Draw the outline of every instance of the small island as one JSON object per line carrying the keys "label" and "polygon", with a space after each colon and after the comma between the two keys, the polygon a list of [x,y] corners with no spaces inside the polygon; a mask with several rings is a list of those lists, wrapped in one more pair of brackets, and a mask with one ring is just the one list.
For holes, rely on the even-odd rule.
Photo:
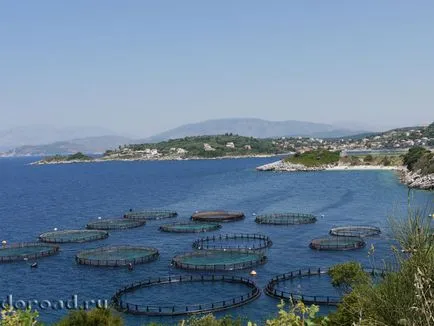
{"label": "small island", "polygon": [[260,139],[252,137],[245,137],[228,133],[224,135],[186,137],[177,139],[173,139],[156,143],[132,144],[121,146],[114,150],[107,150],[102,157],[93,158],[80,153],[66,156],[58,155],[47,157],[32,164],[45,164],[91,162],[118,161],[170,160],[201,159],[232,158],[255,157],[273,156],[278,155],[287,154],[293,150],[272,139]]}
{"label": "small island", "polygon": [[80,152],[77,152],[77,153],[69,155],[57,155],[46,157],[42,160],[35,163],[40,164],[55,164],[65,163],[86,162],[90,162],[95,160],[91,157]]}

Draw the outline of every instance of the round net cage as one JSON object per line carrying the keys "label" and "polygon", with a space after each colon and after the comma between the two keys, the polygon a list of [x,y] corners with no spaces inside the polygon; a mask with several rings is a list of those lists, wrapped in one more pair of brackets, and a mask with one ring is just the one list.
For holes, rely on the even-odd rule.
{"label": "round net cage", "polygon": [[[275,276],[270,280],[264,290],[266,294],[272,297],[291,302],[301,301],[306,304],[327,305],[338,305],[341,301],[341,297],[335,288],[331,285],[331,281],[328,275],[328,269],[323,269],[320,268],[316,269],[298,270]],[[284,286],[286,282],[292,283],[304,279],[307,281],[311,281],[300,291],[300,284],[291,284],[294,286],[288,287]],[[318,288],[321,288],[320,292],[330,293],[330,295],[323,295],[325,294],[316,295],[314,291],[318,291]],[[326,279],[318,280],[320,278],[324,278]],[[328,283],[328,291],[326,291],[327,287]],[[317,282],[312,282],[313,280]]]}
{"label": "round net cage", "polygon": [[333,228],[330,230],[330,234],[334,236],[351,236],[362,237],[375,236],[381,234],[381,232],[380,228],[373,226],[343,226],[341,227],[337,227]]}
{"label": "round net cage", "polygon": [[186,223],[177,223],[162,225],[159,229],[164,232],[183,233],[197,233],[204,232],[213,231],[217,230],[221,228],[221,225],[216,223],[208,223],[192,222],[188,222]]}
{"label": "round net cage", "polygon": [[125,218],[135,220],[158,220],[168,218],[173,218],[177,216],[177,212],[168,210],[151,210],[133,211],[131,210],[123,214],[124,219]]}
{"label": "round net cage", "polygon": [[200,251],[178,255],[171,260],[174,267],[184,269],[202,271],[226,271],[244,269],[265,263],[267,259],[266,256],[260,253],[249,250],[224,250],[220,251]]}
{"label": "round net cage", "polygon": [[101,230],[63,230],[61,231],[53,231],[44,233],[39,236],[40,241],[44,242],[53,243],[69,243],[86,242],[104,239],[108,237],[108,232]]}
{"label": "round net cage", "polygon": [[259,215],[255,218],[255,222],[259,224],[284,225],[288,225],[307,224],[314,223],[318,220],[314,215],[310,214],[294,213],[276,213],[270,214]]}
{"label": "round net cage", "polygon": [[236,249],[253,250],[263,250],[268,248],[272,246],[272,241],[268,236],[260,234],[221,234],[219,235],[210,236],[196,240],[193,244],[193,249],[204,250],[232,250]]}
{"label": "round net cage", "polygon": [[108,247],[104,247],[82,251],[76,255],[76,261],[80,264],[98,266],[121,266],[141,264],[156,260],[159,256],[158,250],[154,248],[131,246],[112,246]]}
{"label": "round net cage", "polygon": [[57,246],[40,243],[17,243],[19,244],[3,245],[0,249],[0,263],[18,261],[31,259],[35,259],[43,257],[50,256],[55,254],[59,251],[59,247]]}
{"label": "round net cage", "polygon": [[216,210],[218,211],[198,211],[193,214],[191,218],[195,221],[216,222],[227,222],[236,221],[244,219],[245,216],[243,212],[238,212],[222,211]]}
{"label": "round net cage", "polygon": [[127,219],[123,218],[121,219],[103,219],[90,222],[86,225],[87,230],[88,229],[103,230],[120,230],[133,228],[138,227],[145,225],[146,221],[145,220],[141,220]]}
{"label": "round net cage", "polygon": [[[272,297],[291,302],[301,301],[308,304],[327,305],[337,305],[341,302],[342,294],[338,289],[333,286],[331,277],[330,277],[328,268],[311,268],[302,270],[302,269],[293,271],[273,277],[268,283],[264,290],[266,294]],[[386,270],[371,268],[363,268],[363,270],[372,280],[376,284],[382,281],[387,274]]]}
{"label": "round net cage", "polygon": [[311,249],[320,250],[352,250],[362,248],[366,245],[365,241],[361,238],[352,236],[351,237],[339,236],[331,236],[323,238],[313,239],[309,245]]}
{"label": "round net cage", "polygon": [[[119,311],[134,314],[157,316],[171,316],[214,312],[221,311],[241,306],[253,301],[259,297],[261,292],[254,282],[246,278],[236,276],[214,275],[198,275],[196,276],[185,275],[181,276],[173,276],[136,282],[117,291],[112,298],[113,306]],[[210,298],[216,298],[215,292],[211,290],[222,288],[227,293],[222,300],[216,301],[211,301]],[[190,304],[184,294],[186,290],[191,294],[195,301]],[[186,288],[182,293],[180,300],[174,294],[177,288],[182,290],[184,286]],[[154,297],[165,296],[159,301]],[[167,296],[169,296],[171,304],[168,304]],[[199,304],[197,300],[204,301]]]}

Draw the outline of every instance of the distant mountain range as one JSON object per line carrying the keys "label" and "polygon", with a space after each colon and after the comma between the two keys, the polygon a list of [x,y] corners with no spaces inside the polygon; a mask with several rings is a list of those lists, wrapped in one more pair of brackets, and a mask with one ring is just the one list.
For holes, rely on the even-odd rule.
{"label": "distant mountain range", "polygon": [[15,148],[0,155],[1,156],[46,156],[60,154],[71,154],[79,152],[90,154],[98,154],[103,153],[108,149],[114,149],[120,145],[130,144],[133,141],[129,138],[118,136],[105,136],[89,137],[67,141],[53,142],[55,143],[40,145],[26,145]]}
{"label": "distant mountain range", "polygon": [[56,142],[69,141],[73,139],[92,137],[97,137],[103,135],[115,135],[115,133],[109,129],[98,127],[55,127],[48,125],[32,125],[28,126],[24,126],[12,128],[5,130],[0,130],[0,151],[4,151],[23,146],[33,145],[48,144]]}
{"label": "distant mountain range", "polygon": [[289,120],[291,121],[271,121],[249,118],[238,118],[234,119],[224,119],[212,120],[191,124],[187,124],[145,139],[135,139],[117,135],[109,130],[102,128],[83,127],[57,128],[46,126],[35,126],[15,128],[5,131],[0,131],[0,151],[6,152],[2,156],[42,156],[58,154],[69,154],[78,152],[89,153],[101,153],[108,149],[112,149],[120,145],[135,143],[153,143],[170,139],[202,135],[214,135],[230,133],[258,138],[290,137],[297,136],[320,138],[327,138],[342,137],[369,132],[365,130],[349,129],[333,126],[335,125]]}
{"label": "distant mountain range", "polygon": [[180,138],[188,136],[209,135],[213,135],[229,133],[237,134],[243,136],[251,136],[257,138],[265,138],[303,136],[309,137],[326,138],[341,137],[368,132],[365,130],[340,128],[329,124],[325,124],[308,122],[291,120],[285,121],[269,121],[260,119],[248,118],[233,118],[229,119],[208,120],[203,122],[183,125],[181,126],[142,140],[142,142],[157,142],[169,139]]}

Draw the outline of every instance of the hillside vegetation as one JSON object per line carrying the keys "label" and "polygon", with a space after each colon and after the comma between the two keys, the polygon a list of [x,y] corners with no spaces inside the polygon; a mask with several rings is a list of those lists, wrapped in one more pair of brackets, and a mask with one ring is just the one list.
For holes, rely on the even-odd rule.
{"label": "hillside vegetation", "polygon": [[307,167],[317,167],[325,165],[335,164],[338,163],[340,156],[340,151],[316,150],[307,152],[303,153],[297,153],[293,155],[286,158],[285,162],[296,164],[301,164]]}
{"label": "hillside vegetation", "polygon": [[[141,144],[135,144],[127,145],[119,149],[121,153],[129,150],[133,152],[144,151],[148,149],[156,149],[161,155],[172,155],[178,148],[187,151],[182,155],[185,157],[214,157],[235,156],[267,154],[274,154],[283,153],[283,149],[279,147],[277,143],[271,139],[260,139],[229,134],[223,135],[187,137],[165,141],[157,143]],[[115,151],[107,151],[105,155],[112,155]],[[206,149],[206,143],[209,147]]]}
{"label": "hillside vegetation", "polygon": [[91,161],[94,159],[93,158],[84,154],[80,152],[77,152],[77,153],[69,155],[57,155],[44,158],[44,161],[49,163],[52,162],[72,161]]}
{"label": "hillside vegetation", "polygon": [[426,175],[434,173],[434,153],[422,147],[415,147],[410,149],[406,155],[404,155],[404,163],[410,171],[418,172],[422,175]]}

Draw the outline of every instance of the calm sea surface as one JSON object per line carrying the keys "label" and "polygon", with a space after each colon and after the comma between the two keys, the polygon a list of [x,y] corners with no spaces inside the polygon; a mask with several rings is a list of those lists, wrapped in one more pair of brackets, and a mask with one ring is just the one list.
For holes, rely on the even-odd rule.
{"label": "calm sea surface", "polygon": [[[267,252],[268,263],[255,269],[258,273],[256,281],[262,289],[272,276],[305,267],[326,267],[349,260],[357,260],[369,266],[368,249],[374,243],[376,264],[389,256],[390,241],[386,217],[392,214],[403,215],[406,209],[407,189],[399,183],[395,174],[388,171],[356,171],[299,173],[257,173],[254,168],[275,159],[248,159],[165,162],[120,162],[43,166],[29,166],[30,159],[0,159],[0,240],[6,240],[10,243],[37,240],[38,234],[54,229],[83,228],[87,222],[98,217],[119,217],[130,208],[161,208],[175,210],[180,214],[176,219],[150,222],[144,227],[129,230],[112,232],[107,239],[90,243],[62,245],[60,254],[39,260],[39,267],[32,270],[26,262],[0,264],[0,297],[2,301],[9,295],[13,295],[13,300],[66,300],[77,294],[79,303],[85,300],[110,299],[116,289],[135,281],[153,277],[185,274],[189,273],[170,267],[170,261],[174,255],[191,251],[192,242],[201,235],[164,233],[157,230],[160,224],[177,221],[187,221],[194,210],[213,209],[242,210],[247,215],[244,221],[226,223],[221,230],[202,235],[240,232],[249,233],[262,233],[270,236],[274,244]],[[138,266],[132,271],[122,268],[101,268],[76,265],[74,255],[82,249],[116,244],[130,244],[157,247],[161,255],[158,261]],[[200,289],[184,284],[180,286],[165,286],[142,291],[132,297],[135,301],[153,303],[199,303],[205,300],[220,301],[237,295],[245,291],[244,287],[223,285],[205,285]],[[326,236],[330,227],[349,224],[369,224],[381,227],[384,232],[380,237],[368,239],[366,248],[357,251],[337,252],[315,252],[308,247],[311,238]],[[324,216],[316,224],[296,226],[269,226],[255,224],[253,214],[282,211],[306,212]],[[223,312],[217,315],[247,316],[252,320],[260,322],[276,312],[278,301],[263,294],[259,299],[245,306]],[[282,283],[282,288],[319,295],[336,295],[325,276],[321,279]],[[155,318],[124,315],[128,325],[140,325],[152,321],[174,324],[175,318]],[[433,204],[434,196],[432,192],[415,191],[414,201],[424,207]],[[66,311],[41,310],[41,319],[48,323],[58,320]],[[238,276],[248,276],[249,270],[234,272]]]}

